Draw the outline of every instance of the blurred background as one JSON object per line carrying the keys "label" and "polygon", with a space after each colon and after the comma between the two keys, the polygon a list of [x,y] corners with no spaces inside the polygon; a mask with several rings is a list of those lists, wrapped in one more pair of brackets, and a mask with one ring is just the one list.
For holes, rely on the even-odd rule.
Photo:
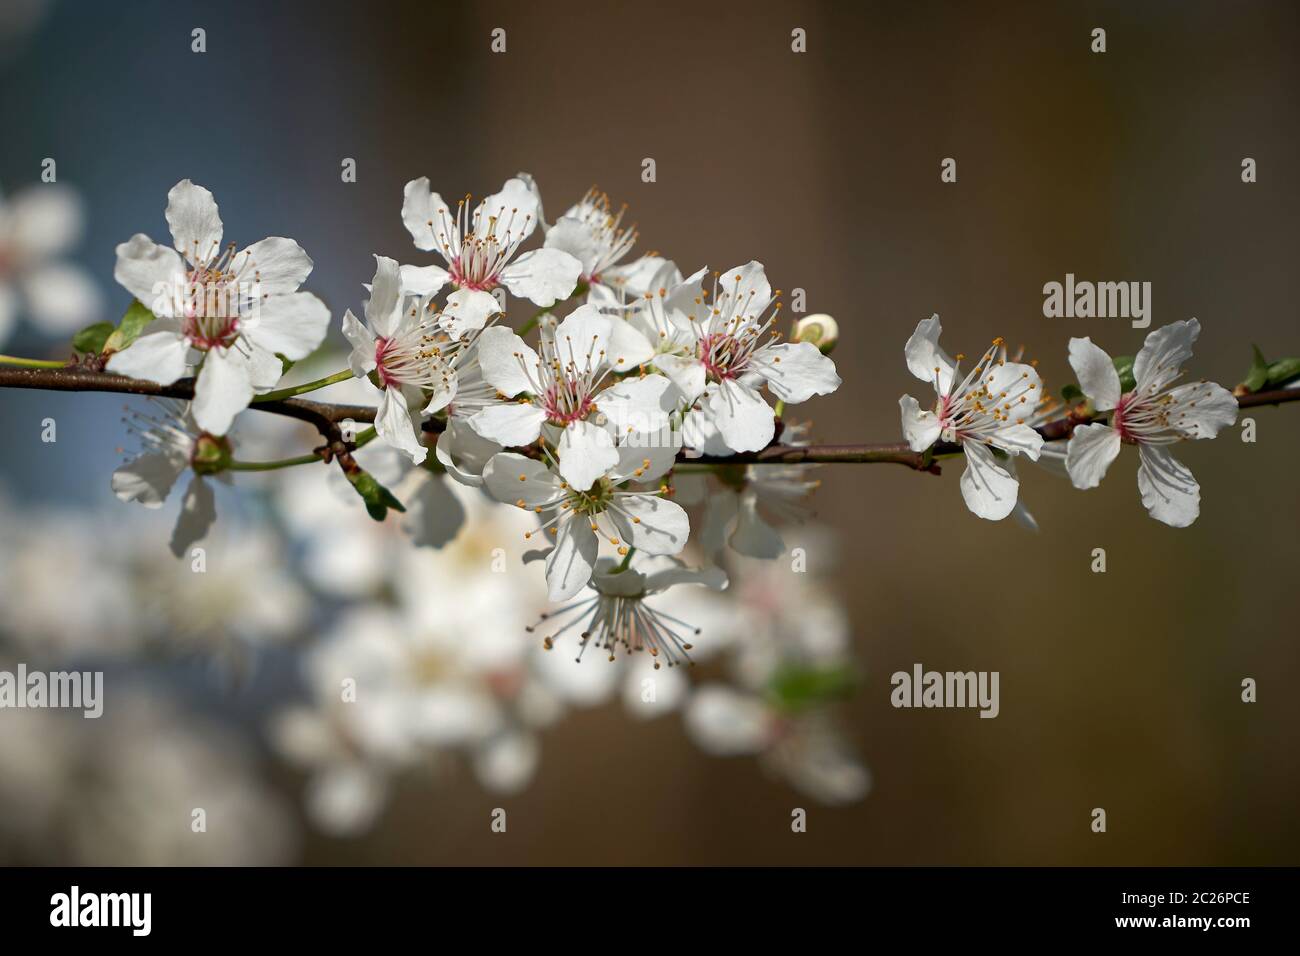
{"label": "blurred background", "polygon": [[[542,608],[536,567],[481,582],[493,546],[523,551],[512,517],[454,490],[471,521],[453,544],[415,550],[395,523],[375,525],[316,468],[245,477],[221,491],[205,576],[167,553],[176,500],[156,514],[115,500],[108,477],[130,444],[120,396],[0,392],[0,664],[105,669],[106,717],[96,722],[54,711],[0,712],[0,861],[13,863],[912,864],[1295,864],[1300,843],[1295,575],[1300,414],[1291,408],[1253,410],[1259,441],[1243,444],[1236,429],[1179,451],[1202,485],[1202,516],[1191,529],[1171,530],[1144,515],[1128,455],[1086,494],[1044,471],[1022,467],[1021,495],[1041,529],[981,521],[965,511],[952,465],[938,478],[884,465],[824,467],[813,522],[782,533],[809,553],[810,573],[737,562],[733,594],[695,598],[702,662],[657,708],[637,705],[634,667],[539,653],[522,629]],[[948,351],[978,354],[996,334],[1024,347],[1054,390],[1069,380],[1067,339],[1086,334],[1114,355],[1136,353],[1145,334],[1119,319],[1044,319],[1043,283],[1079,279],[1151,281],[1153,327],[1196,315],[1203,326],[1192,373],[1232,386],[1246,375],[1254,342],[1273,358],[1300,352],[1295,236],[1300,9],[1283,3],[311,3],[71,3],[7,0],[0,22],[0,189],[13,206],[50,157],[80,208],[59,263],[85,271],[61,302],[96,303],[102,314],[41,319],[24,299],[0,351],[62,359],[71,328],[122,314],[131,297],[112,281],[113,247],[138,231],[166,241],[166,190],[187,177],[215,192],[230,241],[293,236],[317,264],[308,284],[338,315],[361,304],[376,252],[423,265],[399,219],[403,183],[424,174],[444,196],[488,194],[520,169],[535,175],[551,218],[597,183],[638,222],[641,243],[691,271],[761,259],[777,288],[806,290],[808,309],[838,318],[840,391],[795,410],[824,442],[898,441],[898,395],[918,392],[901,352],[917,320],[939,312]],[[928,669],[1000,671],[1001,714],[891,708],[889,675],[919,662]],[[851,677],[852,693],[796,706],[771,694],[789,660]],[[313,437],[277,423],[241,422],[239,458],[299,455]],[[703,684],[759,726],[728,744],[704,732]],[[339,674],[354,674],[382,705],[359,717],[329,704]],[[343,339],[336,329],[315,374],[339,368]],[[208,834],[191,834],[191,808],[208,810]],[[1108,833],[1090,832],[1092,807],[1107,809]],[[1258,161],[1258,183],[1241,183],[1242,158]],[[1244,677],[1259,682],[1258,703],[1240,702]],[[944,157],[957,159],[957,183],[939,182]],[[794,807],[809,812],[807,833],[790,833]],[[507,834],[490,832],[492,809],[508,811]],[[1089,52],[1094,27],[1107,30],[1107,52]],[[1107,573],[1089,572],[1096,547],[1107,549]],[[57,420],[57,443],[41,442],[42,419]],[[397,720],[416,700],[420,733]],[[791,52],[792,29],[806,30],[807,53]],[[489,51],[493,29],[506,30],[506,53]],[[206,53],[191,52],[193,29],[206,30]],[[343,159],[356,160],[356,183],[341,182]],[[642,159],[655,159],[656,182],[641,181]]]}

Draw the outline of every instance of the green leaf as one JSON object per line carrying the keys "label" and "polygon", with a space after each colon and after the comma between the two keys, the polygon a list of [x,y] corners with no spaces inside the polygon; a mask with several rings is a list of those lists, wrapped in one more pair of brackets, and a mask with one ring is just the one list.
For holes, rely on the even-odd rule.
{"label": "green leaf", "polygon": [[1132,391],[1136,388],[1133,366],[1135,360],[1133,356],[1122,356],[1113,358],[1113,364],[1120,380],[1121,392],[1126,393]]}
{"label": "green leaf", "polygon": [[1268,377],[1269,364],[1257,345],[1252,345],[1253,351],[1253,364],[1242,384],[1250,392],[1258,392],[1265,384]]}
{"label": "green leaf", "polygon": [[813,705],[848,696],[855,684],[854,673],[847,667],[816,668],[799,665],[788,665],[778,669],[768,684],[768,694],[778,707],[787,711],[799,711]]}
{"label": "green leaf", "polygon": [[1063,401],[1069,404],[1076,404],[1084,399],[1084,394],[1080,388],[1074,383],[1068,383],[1062,388],[1060,393]]}
{"label": "green leaf", "polygon": [[133,300],[119,324],[104,344],[103,351],[107,353],[120,351],[126,348],[139,337],[141,332],[155,317],[148,309],[137,300]]}
{"label": "green leaf", "polygon": [[1265,384],[1270,387],[1281,387],[1300,377],[1300,358],[1292,357],[1279,360],[1271,364],[1268,368]]}
{"label": "green leaf", "polygon": [[377,521],[385,520],[389,507],[403,513],[406,510],[400,501],[371,475],[362,469],[348,475],[348,479],[362,498],[371,517]]}
{"label": "green leaf", "polygon": [[100,321],[82,329],[73,336],[72,343],[74,350],[81,354],[99,355],[102,351],[107,340],[114,330],[113,323],[106,321]]}

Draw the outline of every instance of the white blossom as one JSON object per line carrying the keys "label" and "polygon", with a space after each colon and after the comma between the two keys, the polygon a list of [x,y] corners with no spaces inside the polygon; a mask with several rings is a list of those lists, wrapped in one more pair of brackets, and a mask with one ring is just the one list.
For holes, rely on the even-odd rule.
{"label": "white blossom", "polygon": [[1133,363],[1134,390],[1121,394],[1121,382],[1111,357],[1085,337],[1070,340],[1070,360],[1082,389],[1097,412],[1113,411],[1109,424],[1095,423],[1078,426],[1069,441],[1066,464],[1073,485],[1083,489],[1096,487],[1124,444],[1137,445],[1139,453],[1138,486],[1144,506],[1153,518],[1176,528],[1191,525],[1199,515],[1200,487],[1189,469],[1171,455],[1167,446],[1187,440],[1211,438],[1237,420],[1238,403],[1229,390],[1205,380],[1176,386],[1200,330],[1198,320],[1175,322],[1151,332]]}
{"label": "white blossom", "polygon": [[118,246],[115,278],[157,317],[128,348],[109,356],[108,371],[168,385],[185,375],[190,364],[199,366],[192,413],[199,427],[213,435],[225,435],[237,413],[248,406],[255,394],[271,390],[282,376],[281,358],[301,360],[322,342],[329,324],[329,310],[314,294],[296,291],[312,270],[312,261],[295,241],[280,237],[266,238],[241,250],[222,244],[222,223],[216,202],[208,190],[184,179],[169,191],[166,213],[175,248],[164,247],[140,233]]}

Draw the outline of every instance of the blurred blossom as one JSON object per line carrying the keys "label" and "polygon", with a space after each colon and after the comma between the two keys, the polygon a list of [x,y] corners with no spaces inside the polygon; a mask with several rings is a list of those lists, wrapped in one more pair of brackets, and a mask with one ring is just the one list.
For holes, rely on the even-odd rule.
{"label": "blurred blossom", "polygon": [[19,319],[25,317],[36,330],[51,337],[64,337],[84,326],[102,319],[103,300],[100,291],[85,270],[64,260],[84,232],[83,204],[77,192],[59,183],[29,186],[10,197],[0,196],[0,345],[8,339]]}
{"label": "blurred blossom", "polygon": [[5,732],[0,734],[0,847],[7,859],[74,866],[268,865],[288,863],[296,849],[296,832],[288,808],[259,780],[252,754],[239,738],[187,712],[163,694],[128,681],[112,681],[103,718],[84,720],[78,711],[14,710],[4,711]]}

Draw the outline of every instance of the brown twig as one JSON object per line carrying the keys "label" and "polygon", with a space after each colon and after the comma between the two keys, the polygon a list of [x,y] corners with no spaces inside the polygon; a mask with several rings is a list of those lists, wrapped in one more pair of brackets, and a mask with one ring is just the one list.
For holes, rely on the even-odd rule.
{"label": "brown twig", "polygon": [[[728,465],[749,464],[848,463],[893,463],[938,475],[940,469],[935,457],[961,453],[961,445],[938,444],[927,452],[915,452],[902,442],[884,444],[791,446],[776,443],[760,451],[726,456],[681,457],[683,463]],[[154,396],[192,400],[194,381],[187,378],[166,386],[75,365],[54,369],[0,368],[0,387],[79,392],[101,392]],[[314,426],[327,442],[315,451],[325,460],[337,459],[345,471],[355,471],[357,467],[351,456],[352,444],[343,439],[340,424],[346,421],[373,423],[375,410],[372,406],[316,402],[298,397],[273,401],[255,402],[250,408],[303,421]],[[1106,418],[1102,415],[1085,415],[1080,405],[1061,418],[1037,428],[1046,441],[1066,440],[1078,425]],[[1300,388],[1274,390],[1238,396],[1238,406],[1243,409],[1300,401]],[[445,423],[435,418],[424,423],[424,431],[435,433],[442,431]]]}

